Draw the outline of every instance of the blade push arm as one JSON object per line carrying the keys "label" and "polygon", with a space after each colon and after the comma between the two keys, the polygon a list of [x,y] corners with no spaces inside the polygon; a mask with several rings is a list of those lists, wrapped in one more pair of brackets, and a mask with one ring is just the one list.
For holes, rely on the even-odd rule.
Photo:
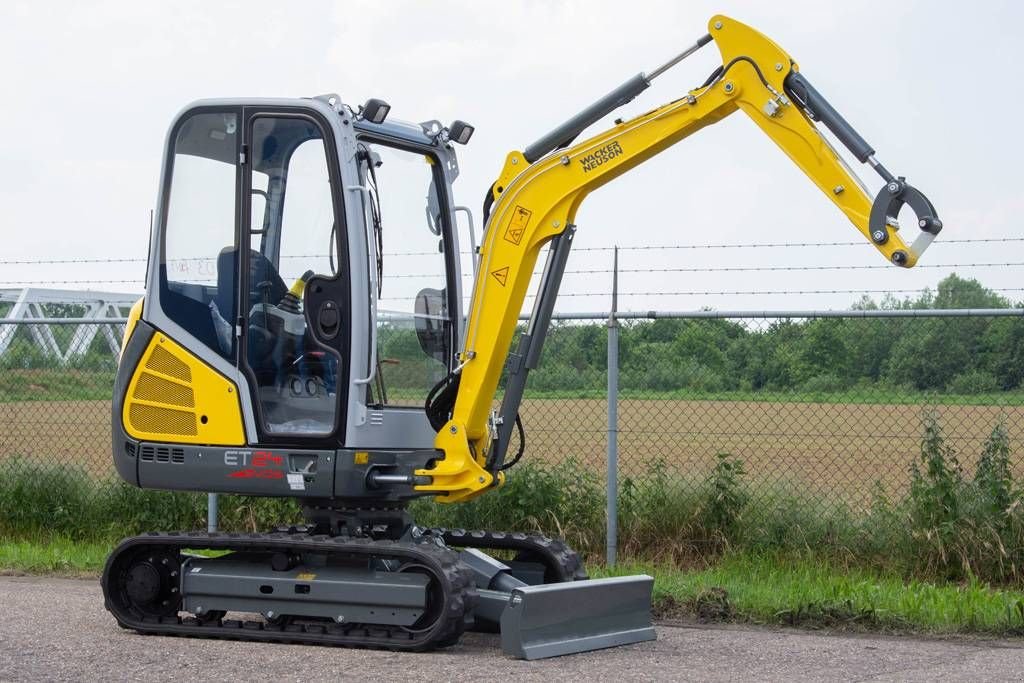
{"label": "blade push arm", "polygon": [[[480,253],[480,266],[469,311],[465,347],[460,356],[460,376],[450,419],[439,432],[434,445],[445,454],[433,467],[416,473],[431,477],[431,484],[416,487],[449,502],[473,498],[497,479],[529,365],[536,361],[547,320],[533,321],[519,353],[509,356],[510,344],[541,247],[559,237],[549,263],[564,264],[576,212],[587,194],[704,127],[741,109],[762,129],[887,259],[900,266],[911,267],[941,228],[936,212],[924,195],[891,174],[874,159],[874,151],[799,72],[794,61],[779,46],[755,30],[725,16],[715,16],[709,23],[709,35],[649,76],[640,74],[522,152],[511,152],[492,190],[493,205]],[[724,62],[701,87],[680,98],[575,145],[568,146],[585,127],[634,97],[656,76],[711,40],[717,44]],[[821,121],[860,161],[869,163],[887,182],[875,202],[814,124]],[[910,247],[903,241],[893,219],[904,202],[916,211],[922,233]],[[508,357],[510,377],[521,374],[523,382],[509,382],[501,417],[489,425],[490,407]],[[550,311],[561,273],[547,271],[534,317]]]}

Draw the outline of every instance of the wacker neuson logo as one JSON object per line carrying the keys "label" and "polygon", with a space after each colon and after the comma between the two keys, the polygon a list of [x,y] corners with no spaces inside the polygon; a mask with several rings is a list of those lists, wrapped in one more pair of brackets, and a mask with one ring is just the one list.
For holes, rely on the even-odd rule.
{"label": "wacker neuson logo", "polygon": [[584,172],[590,172],[605,163],[623,154],[623,150],[618,142],[613,142],[599,149],[592,153],[579,159],[582,165]]}

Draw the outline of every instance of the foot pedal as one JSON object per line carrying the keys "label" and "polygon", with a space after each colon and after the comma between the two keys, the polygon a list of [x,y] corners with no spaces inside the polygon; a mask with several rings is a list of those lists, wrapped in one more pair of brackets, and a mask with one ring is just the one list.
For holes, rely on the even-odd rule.
{"label": "foot pedal", "polygon": [[652,640],[657,637],[651,622],[652,576],[638,575],[520,587],[513,590],[509,601],[500,618],[501,641],[504,652],[513,657],[531,660],[582,652]]}

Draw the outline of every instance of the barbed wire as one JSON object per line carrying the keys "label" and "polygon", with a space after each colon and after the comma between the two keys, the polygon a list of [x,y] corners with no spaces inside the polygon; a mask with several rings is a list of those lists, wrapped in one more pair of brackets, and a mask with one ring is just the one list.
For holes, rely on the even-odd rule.
{"label": "barbed wire", "polygon": [[[795,290],[699,290],[668,292],[619,292],[618,296],[622,297],[633,296],[655,296],[659,297],[676,296],[698,296],[795,295],[852,294],[922,294],[928,292],[937,292],[934,288],[925,287],[913,289],[831,289]],[[559,298],[568,297],[607,297],[612,295],[609,290],[599,292],[569,292],[559,293]],[[1010,288],[984,288],[989,292],[1024,292],[1024,287]],[[409,297],[382,297],[380,301],[411,301],[416,299],[413,295]],[[535,298],[537,294],[529,293],[526,298]],[[470,300],[472,295],[466,295],[463,299]]]}
{"label": "barbed wire", "polygon": [[[920,294],[937,292],[933,287],[902,289],[837,289],[741,290],[694,290],[669,292],[661,291],[633,291],[619,292],[618,297],[674,297],[697,296],[781,296],[804,295],[837,295]],[[568,298],[607,297],[611,296],[611,291],[561,292],[558,298]],[[52,297],[41,295],[33,295],[32,302],[67,303],[65,299],[56,294]],[[986,287],[986,291],[1003,293],[1024,292],[1024,287],[991,288]],[[415,301],[416,296],[382,297],[378,300],[384,302]],[[462,298],[467,302],[472,299],[471,294],[467,294]],[[536,298],[536,294],[528,293],[525,298]],[[130,306],[130,302],[115,305]]]}
{"label": "barbed wire", "polygon": [[[748,266],[705,266],[661,268],[619,268],[618,273],[658,273],[681,272],[747,272],[845,270],[892,269],[892,264],[843,264],[839,265],[790,265]],[[1024,262],[993,262],[989,263],[970,263],[924,264],[915,266],[915,268],[957,268],[980,267],[1011,267],[1024,266]],[[611,268],[582,271],[566,271],[566,273],[589,274],[614,273]]]}
{"label": "barbed wire", "polygon": [[[146,282],[141,279],[102,279],[92,280],[88,279],[70,280],[58,280],[51,279],[47,280],[33,280],[35,281],[24,280],[0,281],[0,285],[41,285],[64,284],[143,284]],[[176,280],[176,282],[195,283],[199,283],[208,282],[212,284],[213,280]]]}
{"label": "barbed wire", "polygon": [[[809,248],[863,246],[866,241],[833,241],[825,242],[728,243],[706,244],[699,243],[627,246],[618,247],[620,251],[688,250],[711,249],[754,249],[777,248]],[[67,258],[46,258],[25,257],[14,259],[0,259],[0,265],[27,265],[105,263],[144,263],[148,259],[143,257]],[[943,239],[934,243],[932,247],[944,245],[1024,242],[1024,237],[1008,236],[1004,237],[982,238]],[[386,252],[385,256],[436,256],[441,252],[433,251]],[[615,246],[601,246],[599,247],[576,247],[573,252],[614,251]],[[316,258],[328,258],[327,254],[297,254],[293,255],[282,255],[281,259]],[[210,256],[198,256],[167,260],[173,262],[211,260],[215,258]],[[474,255],[469,251],[460,251],[460,255],[467,256]]]}
{"label": "barbed wire", "polygon": [[[794,265],[738,266],[715,266],[632,268],[618,268],[618,274],[672,273],[759,272],[786,271],[853,270],[875,269],[884,270],[895,270],[892,264],[873,264],[871,265],[833,265],[811,266]],[[1024,262],[997,263],[969,263],[925,264],[914,266],[919,269],[934,268],[1016,267],[1024,266]],[[384,273],[384,282],[397,279],[443,279],[447,276],[442,272],[432,273]],[[596,268],[592,269],[573,269],[564,271],[564,275],[586,275],[609,274],[616,272],[613,268]],[[299,278],[298,275],[281,275],[286,282]],[[460,274],[465,279],[474,278],[474,273],[465,271]],[[539,269],[532,271],[531,276],[540,276],[544,271]],[[207,282],[207,280],[174,280],[180,282]]]}
{"label": "barbed wire", "polygon": [[[619,274],[638,273],[707,273],[730,272],[772,272],[789,271],[793,272],[816,271],[870,270],[893,269],[891,264],[841,264],[837,265],[789,265],[737,266],[698,266],[655,268],[618,268]],[[141,284],[145,281],[137,278],[124,279],[14,280],[0,281],[0,285],[91,284]],[[923,264],[914,267],[920,269],[955,268],[999,268],[1024,266],[1024,262],[977,262],[969,263]],[[385,279],[422,279],[443,277],[442,273],[398,273],[385,276]],[[571,270],[564,271],[568,275],[590,275],[615,273],[613,268],[597,268],[595,269]],[[208,283],[213,284],[215,280],[211,278],[198,280],[172,279],[172,281],[187,283]],[[472,273],[463,273],[463,277],[473,277]],[[534,271],[533,275],[539,275],[541,271]]]}
{"label": "barbed wire", "polygon": [[[777,295],[814,295],[837,294],[922,294],[928,292],[936,292],[936,288],[924,287],[925,288],[867,289],[832,289],[742,290],[712,290],[662,291],[647,291],[619,292],[619,297],[634,296],[668,297],[675,296],[754,296]],[[611,291],[601,291],[597,292],[561,292],[558,297],[606,297],[611,295]],[[1016,287],[996,288],[986,287],[986,291],[999,292],[1024,292],[1024,287]],[[405,297],[381,297],[379,301],[415,301],[415,295]],[[467,293],[463,298],[467,300],[471,299],[471,294]],[[535,293],[527,293],[527,297],[536,297]],[[55,298],[53,302],[63,302],[63,299]]]}
{"label": "barbed wire", "polygon": [[[919,289],[888,289],[860,290],[856,289],[814,290],[751,290],[713,291],[659,292],[619,292],[617,296],[733,296],[756,295],[811,295],[834,294],[902,294],[934,292],[937,290],[928,287]],[[610,296],[612,292],[576,293],[569,292],[558,296]],[[986,288],[987,291],[998,292],[1022,292],[1024,288]]]}

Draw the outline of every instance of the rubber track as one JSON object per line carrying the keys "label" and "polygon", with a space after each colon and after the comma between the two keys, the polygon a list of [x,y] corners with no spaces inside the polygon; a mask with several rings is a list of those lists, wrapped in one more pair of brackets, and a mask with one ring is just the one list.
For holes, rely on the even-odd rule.
{"label": "rubber track", "polygon": [[[122,627],[148,634],[174,635],[254,641],[328,645],[410,651],[422,651],[455,644],[472,621],[477,596],[472,572],[458,560],[458,553],[430,542],[379,541],[297,533],[231,534],[196,532],[155,532],[124,540],[109,556],[101,580],[106,606]],[[148,546],[158,550],[179,552],[184,549],[315,552],[411,561],[427,565],[444,580],[446,610],[437,625],[425,633],[412,633],[394,626],[322,623],[299,623],[276,627],[261,621],[224,620],[205,624],[192,617],[139,618],[127,612],[113,596],[110,573],[121,554]]]}
{"label": "rubber track", "polygon": [[523,551],[535,553],[546,566],[546,583],[554,583],[589,579],[581,557],[562,540],[535,533],[489,531],[436,528],[428,530],[430,534],[441,536],[447,546]]}

